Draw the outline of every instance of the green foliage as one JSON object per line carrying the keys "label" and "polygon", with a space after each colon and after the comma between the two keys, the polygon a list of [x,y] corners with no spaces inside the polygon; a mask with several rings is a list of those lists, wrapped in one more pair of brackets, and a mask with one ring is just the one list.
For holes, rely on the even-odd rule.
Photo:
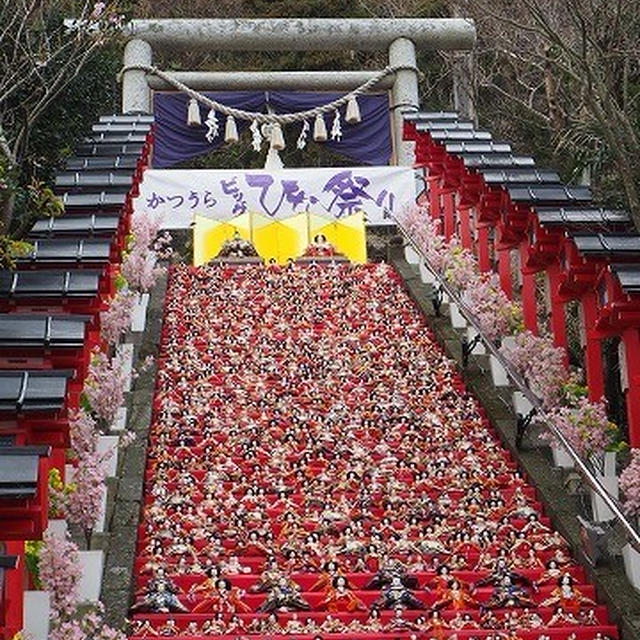
{"label": "green foliage", "polygon": [[8,269],[12,270],[16,268],[17,259],[28,256],[33,251],[33,245],[25,241],[15,240],[4,234],[0,234],[0,269]]}
{"label": "green foliage", "polygon": [[128,283],[125,277],[120,273],[118,273],[115,279],[114,283],[116,291],[120,291],[126,287]]}
{"label": "green foliage", "polygon": [[75,146],[90,130],[92,124],[107,111],[118,112],[116,74],[121,65],[120,52],[113,46],[99,51],[86,66],[81,76],[73,81],[43,117],[34,125],[15,182],[15,207],[11,231],[13,235],[20,236],[31,227],[36,218],[63,214],[62,206],[49,188],[43,185],[52,182],[56,171],[61,170],[67,157],[71,155]]}
{"label": "green foliage", "polygon": [[83,391],[80,396],[80,408],[88,414],[93,415],[93,409],[85,392]]}
{"label": "green foliage", "polygon": [[62,201],[56,197],[51,188],[47,187],[44,181],[33,178],[28,182],[21,182],[13,192],[14,214],[8,230],[10,235],[15,238],[22,238],[37,219],[52,216],[57,217],[63,213],[64,209]]}
{"label": "green foliage", "polygon": [[[65,506],[67,505],[69,497],[76,489],[75,483],[64,484],[60,471],[56,467],[49,470],[49,518],[61,517],[65,512]],[[68,456],[69,450],[66,451]]]}
{"label": "green foliage", "polygon": [[33,217],[41,218],[58,217],[64,213],[64,206],[62,201],[44,182],[34,179],[27,188],[29,198],[30,212]]}
{"label": "green foliage", "polygon": [[[562,386],[561,395],[562,398],[561,403],[567,407],[579,407],[582,401],[588,400],[588,387],[580,383],[575,375],[572,375],[568,382]],[[605,451],[621,453],[628,450],[629,446],[625,440],[625,433],[614,421],[608,420],[606,436],[607,442],[605,447]],[[588,429],[590,426],[587,420],[582,425],[582,429]],[[609,415],[611,414],[611,408],[607,407]]]}
{"label": "green foliage", "polygon": [[5,158],[0,155],[0,204],[4,203],[9,197],[15,193],[18,187],[17,176],[17,170],[9,168]]}
{"label": "green foliage", "polygon": [[121,51],[119,46],[111,45],[96,52],[95,56],[87,63],[80,76],[69,85],[64,92],[50,107],[46,116],[37,122],[31,133],[24,161],[23,177],[27,183],[33,178],[51,183],[56,171],[62,168],[67,157],[71,155],[74,148],[89,131],[100,115],[110,112],[119,112],[119,93],[116,76],[121,66]]}
{"label": "green foliage", "polygon": [[[5,225],[5,231],[19,238],[27,231],[36,215],[58,215],[52,195],[37,185],[41,182],[49,182],[80,138],[90,130],[90,125],[116,95],[116,72],[120,65],[121,55],[114,43],[119,39],[121,22],[124,18],[119,2],[97,3],[74,0],[44,0],[35,4],[22,0],[14,2],[0,2],[0,23],[3,27],[0,45],[0,133],[2,137],[2,155],[14,173],[14,190],[4,194],[0,215]],[[75,18],[76,22],[70,26],[63,21],[68,18]]]}
{"label": "green foliage", "polygon": [[629,444],[622,438],[622,432],[614,423],[610,424],[615,428],[612,429],[611,440],[610,444],[604,449],[609,452],[624,453],[630,450]]}
{"label": "green foliage", "polygon": [[563,404],[568,406],[575,405],[580,398],[586,398],[588,395],[588,388],[572,378],[572,379],[562,386],[562,390]]}
{"label": "green foliage", "polygon": [[27,569],[32,577],[34,585],[37,589],[41,589],[41,583],[39,577],[39,569],[40,555],[44,544],[40,539],[35,541],[25,541],[25,562]]}

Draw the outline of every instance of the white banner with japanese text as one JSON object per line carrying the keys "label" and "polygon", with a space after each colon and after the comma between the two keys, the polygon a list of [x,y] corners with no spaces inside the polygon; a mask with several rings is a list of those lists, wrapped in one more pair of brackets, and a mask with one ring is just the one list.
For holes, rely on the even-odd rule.
{"label": "white banner with japanese text", "polygon": [[416,198],[416,179],[413,169],[406,167],[357,167],[353,168],[311,168],[270,170],[250,169],[228,170],[161,170],[149,169],[144,172],[139,195],[134,201],[134,211],[153,213],[162,217],[164,229],[189,228],[196,214],[219,220],[229,219],[247,212],[259,213],[275,219],[286,218],[306,211],[338,220],[360,211],[364,213],[367,226],[394,224],[393,216],[414,203]]}

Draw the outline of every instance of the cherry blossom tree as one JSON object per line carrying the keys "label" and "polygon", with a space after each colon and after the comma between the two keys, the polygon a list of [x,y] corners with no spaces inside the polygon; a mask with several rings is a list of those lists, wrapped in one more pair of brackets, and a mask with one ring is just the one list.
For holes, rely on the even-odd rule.
{"label": "cherry blossom tree", "polygon": [[631,449],[631,460],[629,464],[620,475],[619,484],[624,496],[624,506],[625,510],[629,515],[636,516],[640,515],[640,449]]}
{"label": "cherry blossom tree", "polygon": [[441,232],[441,221],[431,217],[426,206],[417,205],[408,208],[403,212],[398,221],[426,258],[431,268],[439,273],[443,271],[446,265],[448,248],[447,244]]}
{"label": "cherry blossom tree", "polygon": [[[606,450],[612,443],[617,433],[617,426],[608,419],[605,401],[591,402],[584,396],[575,401],[574,406],[565,406],[552,409],[549,414],[554,425],[564,436],[573,448],[581,457],[586,458],[594,454],[598,454]],[[556,446],[560,444],[551,432],[544,437]]]}
{"label": "cherry blossom tree", "polygon": [[85,409],[80,409],[71,416],[69,423],[69,427],[71,443],[71,449],[76,457],[94,453],[97,446],[97,436],[99,432],[98,426],[94,418]]}
{"label": "cherry blossom tree", "polygon": [[84,384],[83,391],[85,397],[102,430],[106,430],[114,423],[119,409],[123,403],[124,398],[127,375],[124,365],[124,359],[120,354],[116,354],[113,358],[109,358],[106,354],[98,350],[93,351],[87,377]]}
{"label": "cherry blossom tree", "polygon": [[126,640],[126,635],[106,625],[103,620],[103,606],[99,602],[89,607],[80,606],[78,589],[81,576],[79,551],[77,545],[68,538],[67,534],[60,536],[50,533],[45,533],[44,542],[39,558],[39,576],[43,588],[50,593],[51,612],[50,617],[52,628],[49,635],[49,640]]}
{"label": "cherry blossom tree", "polygon": [[106,476],[106,456],[101,456],[94,452],[93,454],[86,454],[79,458],[73,477],[74,490],[71,494],[66,507],[66,515],[69,522],[82,528],[89,544],[92,532],[100,516],[101,505]]}
{"label": "cherry blossom tree", "polygon": [[158,259],[167,258],[171,255],[170,243],[172,239],[168,232],[160,234],[161,221],[158,217],[143,212],[136,215],[132,223],[132,231],[122,265],[122,274],[132,290],[141,293],[146,293],[154,286],[159,277],[163,275],[165,269],[158,265]]}
{"label": "cherry blossom tree", "polygon": [[49,635],[49,640],[126,640],[126,635],[122,632],[112,628],[105,624],[103,618],[101,607],[96,610],[90,610],[86,612],[78,618],[64,622],[51,631]]}
{"label": "cherry blossom tree", "polygon": [[80,526],[84,532],[89,546],[92,532],[101,514],[101,506],[107,473],[107,463],[116,453],[117,448],[126,448],[135,438],[135,433],[127,431],[121,436],[116,446],[101,454],[97,452],[98,447],[99,429],[96,421],[86,410],[81,409],[70,418],[70,433],[72,449],[75,459],[73,482],[66,486],[71,490],[57,490],[56,495],[56,507],[70,523]]}
{"label": "cherry blossom tree", "polygon": [[102,339],[110,346],[115,346],[131,324],[131,318],[135,304],[136,298],[135,293],[127,288],[123,288],[110,300],[108,308],[100,313],[101,333]]}
{"label": "cherry blossom tree", "polygon": [[40,554],[39,567],[39,578],[44,589],[50,593],[51,613],[51,620],[55,625],[71,618],[75,612],[79,597],[78,592],[78,587],[81,576],[80,569],[80,559],[78,553],[78,547],[66,535],[60,536],[46,531],[43,538],[44,544]]}
{"label": "cherry blossom tree", "polygon": [[528,331],[526,331],[515,336],[514,344],[503,344],[501,351],[506,358],[523,377],[529,387],[541,400],[544,407],[549,408],[557,406],[562,398],[563,387],[569,380],[569,372],[564,362],[564,352],[561,348],[554,346],[552,338],[548,336],[537,336]]}
{"label": "cherry blossom tree", "polygon": [[494,341],[506,336],[511,335],[521,328],[522,320],[522,312],[518,305],[509,299],[501,288],[498,275],[494,273],[476,274],[464,291],[462,300],[466,307],[471,311],[481,330],[489,339]]}
{"label": "cherry blossom tree", "polygon": [[462,248],[454,238],[448,243],[444,269],[444,275],[447,282],[463,293],[466,289],[474,284],[478,277],[478,273],[476,261],[471,251]]}

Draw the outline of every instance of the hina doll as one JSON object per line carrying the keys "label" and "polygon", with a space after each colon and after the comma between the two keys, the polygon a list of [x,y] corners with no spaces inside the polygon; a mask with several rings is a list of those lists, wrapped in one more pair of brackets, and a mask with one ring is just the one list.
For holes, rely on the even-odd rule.
{"label": "hina doll", "polygon": [[551,617],[547,623],[547,627],[568,626],[566,625],[576,626],[582,624],[573,613],[564,610],[562,606],[555,607],[555,610]]}
{"label": "hina doll", "polygon": [[382,588],[381,596],[374,603],[375,608],[388,609],[395,609],[398,607],[412,609],[425,609],[425,604],[421,601],[404,585],[400,576],[394,576],[388,584]]}
{"label": "hina doll", "polygon": [[577,611],[582,604],[592,605],[596,604],[594,600],[584,595],[581,591],[574,587],[574,579],[569,573],[565,573],[557,580],[557,586],[551,593],[550,597],[546,599],[542,602],[542,606],[561,606],[564,610],[571,611]]}
{"label": "hina doll", "polygon": [[155,637],[159,635],[158,631],[154,627],[149,620],[133,620],[131,623],[131,635],[137,636],[142,638],[151,637]]}
{"label": "hina doll", "polygon": [[135,603],[131,608],[131,612],[145,611],[161,613],[180,612],[189,612],[188,608],[178,600],[177,594],[180,593],[180,588],[171,580],[166,576],[163,568],[156,569],[156,574],[138,594],[142,594],[142,598]]}
{"label": "hina doll", "polygon": [[386,633],[404,633],[418,629],[417,625],[404,617],[404,611],[402,607],[397,607],[394,611],[394,615],[386,625],[385,624],[384,631]]}
{"label": "hina doll", "polygon": [[270,587],[265,600],[258,608],[258,612],[291,611],[307,611],[311,609],[309,603],[304,600],[300,594],[300,587],[288,577],[282,575],[275,584]]}
{"label": "hina doll", "polygon": [[321,574],[314,584],[311,586],[310,591],[325,590],[329,589],[332,585],[336,577],[344,574],[337,562],[333,560],[330,560],[324,564]]}
{"label": "hina doll", "polygon": [[481,605],[483,609],[509,608],[514,607],[522,608],[529,607],[537,607],[536,603],[531,599],[527,590],[518,584],[514,583],[510,574],[505,574],[498,582],[494,582],[493,592],[489,600]]}
{"label": "hina doll", "polygon": [[441,591],[439,599],[433,605],[433,610],[439,610],[445,608],[451,608],[457,611],[465,609],[474,609],[480,607],[476,599],[472,597],[460,580],[454,578],[448,584],[446,588]]}
{"label": "hina doll", "polygon": [[408,574],[407,570],[404,564],[396,558],[391,558],[385,554],[381,560],[380,567],[377,573],[365,586],[365,590],[376,590],[389,585],[396,579],[405,587],[415,589],[418,587],[418,583],[417,578]]}
{"label": "hina doll", "polygon": [[352,613],[359,610],[362,611],[366,610],[366,606],[353,592],[344,576],[338,575],[332,581],[331,585],[327,590],[324,598],[321,603],[321,607],[333,613]]}
{"label": "hina doll", "polygon": [[229,580],[225,578],[220,578],[216,581],[214,590],[209,590],[202,601],[193,608],[193,613],[198,613],[210,611],[226,613],[247,612],[251,610],[249,606],[241,600],[245,592],[232,586]]}

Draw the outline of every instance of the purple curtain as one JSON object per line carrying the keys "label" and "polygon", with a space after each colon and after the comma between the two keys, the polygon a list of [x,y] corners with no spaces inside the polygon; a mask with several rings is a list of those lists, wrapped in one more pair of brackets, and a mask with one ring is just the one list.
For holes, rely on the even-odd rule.
{"label": "purple curtain", "polygon": [[[226,117],[218,112],[217,116],[220,126],[220,133],[210,144],[205,137],[207,128],[204,124],[198,127],[188,127],[187,122],[187,114],[189,99],[185,93],[154,93],[154,111],[156,127],[153,161],[154,168],[167,168],[185,160],[204,155],[224,144],[224,132]],[[252,111],[261,111],[265,103],[264,92],[207,92],[206,96],[231,107]],[[239,132],[248,127],[249,122],[236,120]],[[208,109],[201,105],[200,109],[202,123],[207,118]]]}
{"label": "purple curtain", "polygon": [[[343,135],[340,141],[329,140],[325,143],[329,148],[362,164],[381,166],[390,164],[392,149],[390,123],[389,102],[386,94],[358,96],[358,102],[362,118],[360,123],[352,125],[345,122],[346,105],[340,109],[341,122]],[[335,100],[344,94],[323,93],[279,92],[268,92],[268,101],[277,113],[287,113],[308,110]],[[330,133],[333,120],[333,113],[324,115],[328,133]],[[312,134],[314,121],[310,121]]]}
{"label": "purple curtain", "polygon": [[[206,126],[188,127],[186,122],[189,98],[185,94],[171,92],[163,93],[154,94],[154,110],[156,126],[153,166],[157,168],[167,168],[185,160],[203,155],[221,146],[224,140],[225,115],[219,114],[220,134],[210,143],[205,139]],[[343,136],[341,141],[328,140],[325,144],[336,152],[342,154],[359,164],[388,165],[391,158],[392,149],[388,98],[386,94],[366,95],[358,97],[362,120],[359,124],[351,125],[344,120],[346,107],[340,109]],[[229,106],[250,111],[265,111],[267,103],[279,114],[306,110],[328,103],[337,98],[342,94],[293,92],[262,92],[206,92],[207,96]],[[332,125],[333,114],[326,114],[325,120],[329,133]],[[237,120],[239,132],[248,127],[249,122]],[[205,107],[201,107],[201,116],[204,123],[208,111]],[[313,121],[311,127],[309,140],[312,140]],[[288,144],[294,144],[295,140],[288,140]]]}

